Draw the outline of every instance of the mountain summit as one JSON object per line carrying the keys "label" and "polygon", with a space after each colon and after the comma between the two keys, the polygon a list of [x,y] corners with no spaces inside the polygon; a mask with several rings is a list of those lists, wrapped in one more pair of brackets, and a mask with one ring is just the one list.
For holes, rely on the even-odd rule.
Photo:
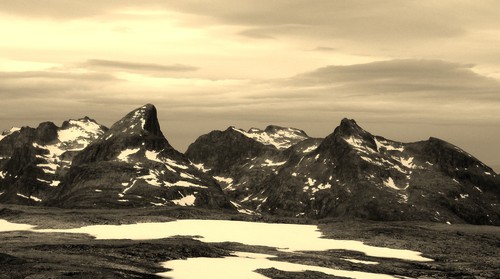
{"label": "mountain summit", "polygon": [[157,118],[156,108],[151,103],[134,110],[112,125],[110,129],[76,156],[72,166],[53,202],[58,205],[68,207],[122,207],[178,205],[217,208],[232,208],[216,181],[211,177],[196,169],[186,157],[172,147],[162,133]]}

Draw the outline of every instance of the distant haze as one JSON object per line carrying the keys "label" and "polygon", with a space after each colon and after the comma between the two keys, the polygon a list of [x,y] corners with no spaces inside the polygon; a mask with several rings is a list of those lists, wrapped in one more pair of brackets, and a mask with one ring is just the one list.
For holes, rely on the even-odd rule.
{"label": "distant haze", "polygon": [[182,151],[198,136],[215,129],[223,130],[232,125],[246,129],[253,127],[263,128],[270,124],[300,128],[315,137],[324,137],[333,131],[343,117],[353,118],[369,132],[399,141],[419,141],[434,136],[458,145],[498,171],[500,163],[500,18],[495,11],[500,10],[500,2],[491,0],[482,1],[420,0],[400,1],[260,0],[170,1],[146,0],[133,2],[116,0],[96,1],[31,0],[21,1],[0,0],[0,77],[0,130],[23,125],[35,126],[40,122],[50,120],[60,125],[63,120],[87,115],[108,126],[129,111],[146,103],[157,105],[162,129],[173,146]]}

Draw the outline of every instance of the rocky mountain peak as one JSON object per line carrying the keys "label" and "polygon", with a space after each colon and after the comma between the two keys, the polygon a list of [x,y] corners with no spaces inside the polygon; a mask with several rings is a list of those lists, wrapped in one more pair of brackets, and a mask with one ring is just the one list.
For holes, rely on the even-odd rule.
{"label": "rocky mountain peak", "polygon": [[277,134],[284,134],[284,133],[288,134],[288,138],[291,135],[297,137],[306,138],[310,137],[302,130],[290,127],[283,127],[275,125],[270,125],[265,128],[264,132],[268,133]]}
{"label": "rocky mountain peak", "polygon": [[345,136],[358,135],[363,135],[369,133],[364,130],[364,129],[360,127],[354,119],[343,118],[340,123],[340,124],[336,130],[336,133],[338,133]]}
{"label": "rocky mountain peak", "polygon": [[97,123],[97,121],[87,116],[82,117],[84,118],[74,119],[70,119],[63,122],[60,128],[61,129],[65,129],[76,126],[89,125],[97,125],[103,127],[107,130],[107,128]]}
{"label": "rocky mountain peak", "polygon": [[1,134],[0,136],[0,140],[9,135],[13,133],[21,130],[21,128],[16,127],[12,127],[12,128],[8,130],[4,130]]}
{"label": "rocky mountain peak", "polygon": [[165,151],[169,152],[174,151],[161,131],[157,116],[157,111],[154,105],[150,104],[146,104],[130,112],[117,122],[96,141],[75,157],[74,163],[79,164],[97,161],[103,161],[115,159],[122,151],[142,149],[142,154],[145,150],[156,151]]}
{"label": "rocky mountain peak", "polygon": [[39,125],[36,129],[36,140],[41,144],[46,144],[56,140],[58,136],[58,127],[52,122],[44,122],[39,124]]}
{"label": "rocky mountain peak", "polygon": [[114,134],[120,133],[137,134],[144,132],[149,135],[159,136],[163,137],[157,117],[157,111],[154,105],[150,104],[147,104],[130,112],[117,122],[110,128],[110,132]]}
{"label": "rocky mountain peak", "polygon": [[168,142],[161,131],[158,121],[156,108],[151,104],[147,104],[132,111],[117,122],[97,140],[78,153],[75,157],[69,171],[62,182],[60,189],[51,203],[70,207],[75,206],[88,207],[101,206],[110,207],[162,206],[173,205],[211,207],[232,209],[232,206],[224,196],[220,187],[212,177],[200,171],[181,153],[175,150]]}
{"label": "rocky mountain peak", "polygon": [[353,149],[357,150],[362,149],[367,149],[373,151],[378,151],[377,144],[373,135],[362,128],[357,124],[355,120],[351,119],[343,118],[339,126],[335,128],[334,132],[325,138],[321,144],[318,150],[328,150],[332,153],[335,153],[339,155],[346,153]]}

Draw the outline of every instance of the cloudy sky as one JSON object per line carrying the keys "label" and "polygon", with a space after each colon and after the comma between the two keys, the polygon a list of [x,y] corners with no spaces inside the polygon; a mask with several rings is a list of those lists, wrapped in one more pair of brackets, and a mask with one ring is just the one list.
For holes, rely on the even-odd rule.
{"label": "cloudy sky", "polygon": [[343,117],[354,118],[361,126],[375,134],[402,141],[416,141],[435,136],[456,144],[500,171],[500,1],[434,0],[395,1],[383,0],[364,1],[354,0],[246,0],[176,1],[144,0],[140,1],[100,0],[73,1],[65,0],[0,0],[0,130],[23,125],[35,126],[40,122],[50,120],[59,125],[63,120],[87,115],[108,126],[132,109],[147,103],[157,105],[162,129],[173,146],[182,151],[201,134],[232,125],[247,129],[272,124],[302,128],[312,136],[323,137],[332,132]]}

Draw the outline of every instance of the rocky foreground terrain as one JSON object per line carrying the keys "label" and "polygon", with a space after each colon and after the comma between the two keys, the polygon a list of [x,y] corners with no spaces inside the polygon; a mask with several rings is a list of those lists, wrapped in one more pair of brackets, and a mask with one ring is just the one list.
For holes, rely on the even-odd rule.
{"label": "rocky foreground terrain", "polygon": [[[343,269],[397,275],[415,278],[498,278],[500,263],[500,228],[496,227],[459,224],[450,225],[425,222],[375,222],[355,220],[336,219],[323,223],[317,223],[323,234],[329,237],[340,239],[361,240],[371,245],[394,248],[409,249],[423,252],[424,256],[435,260],[431,262],[417,262],[369,257],[358,253],[341,250],[332,250],[323,252],[291,253],[282,253],[272,248],[249,246],[233,243],[203,243],[198,240],[184,237],[155,240],[97,240],[87,235],[55,233],[13,232],[0,232],[0,278],[159,278],[156,273],[167,271],[159,264],[168,260],[192,257],[219,257],[228,256],[233,250],[271,254],[278,256],[276,260]],[[64,228],[95,224],[115,224],[154,221],[169,221],[175,218],[192,218],[227,219],[256,218],[239,214],[222,214],[218,211],[205,209],[201,212],[195,208],[178,207],[141,209],[136,211],[85,209],[78,210],[49,208],[37,208],[14,205],[0,207],[0,218],[38,225],[44,228]],[[300,272],[285,272],[275,269],[265,269],[257,271],[273,279],[288,278],[307,278],[324,279],[339,278],[312,271]],[[259,221],[268,221],[303,222],[304,218],[296,219],[268,219]],[[380,264],[374,265],[346,261],[346,259],[355,258],[362,261],[374,261]],[[204,279],[202,270],[199,277]]]}

